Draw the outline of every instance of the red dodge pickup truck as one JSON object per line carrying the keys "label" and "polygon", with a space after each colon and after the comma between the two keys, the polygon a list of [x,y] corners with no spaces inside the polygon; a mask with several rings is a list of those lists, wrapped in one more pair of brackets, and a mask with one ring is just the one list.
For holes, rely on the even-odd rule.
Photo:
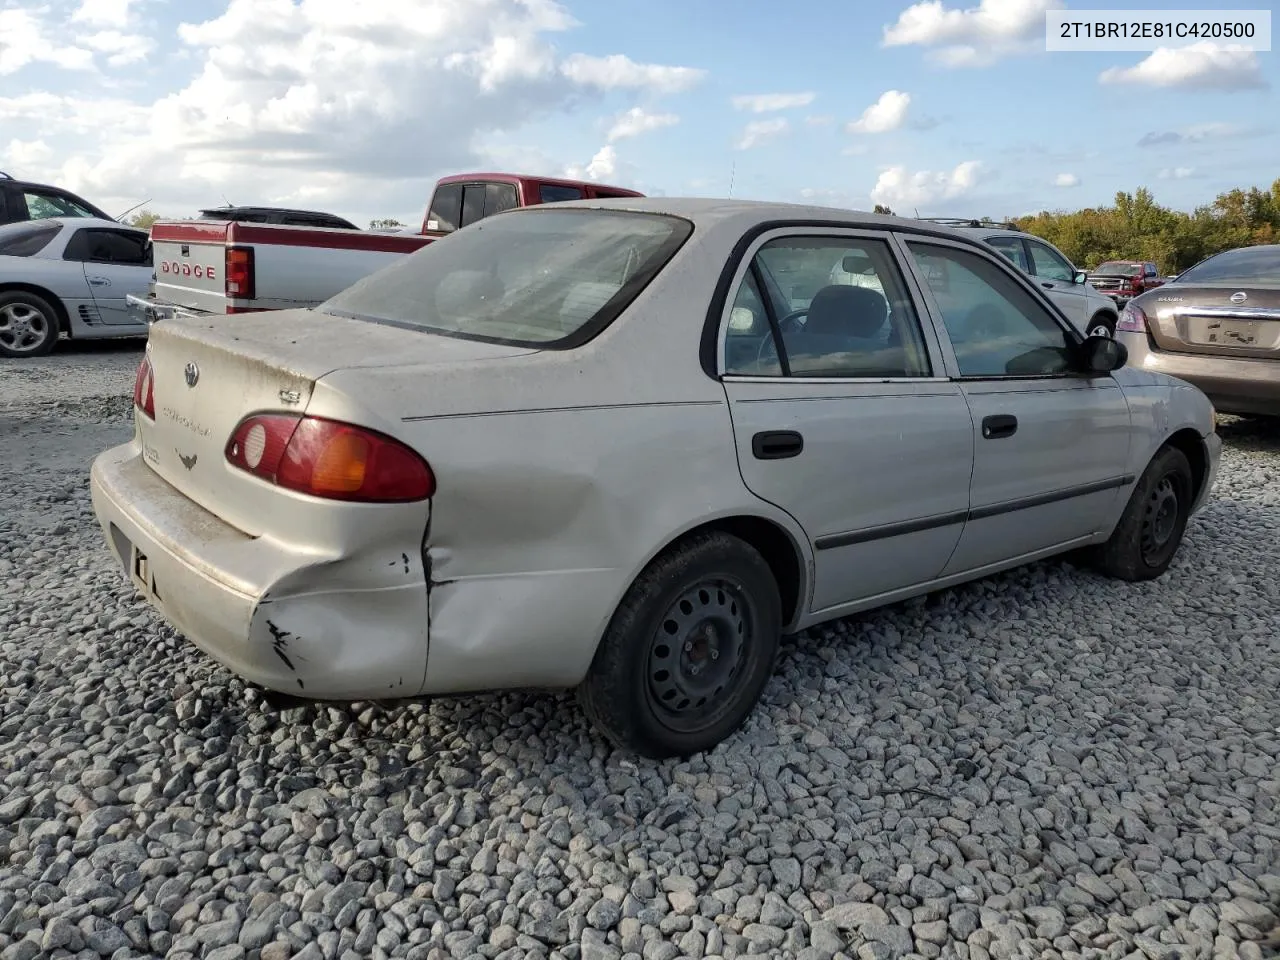
{"label": "red dodge pickup truck", "polygon": [[180,311],[194,313],[235,313],[314,306],[400,257],[477,220],[519,206],[593,198],[643,196],[636,191],[589,182],[503,173],[477,173],[448,176],[438,181],[419,233],[352,230],[205,219],[157,221],[151,229],[155,275],[150,298],[129,297],[130,308],[138,317],[153,321]]}

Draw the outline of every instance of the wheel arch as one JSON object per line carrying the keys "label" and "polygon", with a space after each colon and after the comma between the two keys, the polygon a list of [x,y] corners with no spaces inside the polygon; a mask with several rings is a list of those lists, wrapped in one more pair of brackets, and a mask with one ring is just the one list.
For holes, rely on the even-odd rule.
{"label": "wheel arch", "polygon": [[1197,431],[1190,427],[1184,427],[1172,433],[1165,441],[1163,445],[1177,449],[1187,457],[1193,473],[1193,485],[1192,504],[1196,503],[1200,497],[1208,478],[1209,464],[1209,454],[1203,439]]}
{"label": "wheel arch", "polygon": [[72,336],[70,318],[65,305],[59,297],[46,288],[28,282],[11,281],[13,282],[0,282],[0,294],[11,292],[26,292],[40,297],[50,303],[55,311],[60,330],[68,336]]}
{"label": "wheel arch", "polygon": [[[784,631],[792,629],[805,612],[811,580],[811,563],[802,550],[794,534],[776,520],[754,513],[737,512],[700,521],[674,534],[652,552],[636,572],[637,577],[657,559],[696,536],[709,531],[720,531],[739,538],[759,552],[772,572],[780,594]],[[634,577],[625,585],[628,589],[634,581]]]}

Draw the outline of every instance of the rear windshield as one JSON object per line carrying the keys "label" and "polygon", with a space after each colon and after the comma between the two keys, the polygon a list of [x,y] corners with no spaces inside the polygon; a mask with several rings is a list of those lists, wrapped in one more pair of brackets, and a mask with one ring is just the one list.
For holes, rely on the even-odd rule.
{"label": "rear windshield", "polygon": [[1143,269],[1142,265],[1138,264],[1119,262],[1104,262],[1097,267],[1093,272],[1099,275],[1135,276],[1141,274]]}
{"label": "rear windshield", "polygon": [[693,229],[688,221],[662,214],[541,206],[483,219],[437,241],[356,283],[319,306],[319,311],[470,339],[541,348],[570,348],[591,339],[620,313],[671,258]]}
{"label": "rear windshield", "polygon": [[33,221],[0,229],[0,256],[29,257],[44,249],[49,243],[62,229],[63,225],[56,222]]}
{"label": "rear windshield", "polygon": [[1211,283],[1222,283],[1280,285],[1280,246],[1269,245],[1265,246],[1240,248],[1215,255],[1188,269],[1177,277],[1178,284]]}

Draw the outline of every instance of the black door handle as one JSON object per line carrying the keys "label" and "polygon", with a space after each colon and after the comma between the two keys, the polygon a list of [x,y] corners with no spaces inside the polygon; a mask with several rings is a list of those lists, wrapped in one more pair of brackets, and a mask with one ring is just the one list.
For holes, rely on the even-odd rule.
{"label": "black door handle", "polygon": [[1042,282],[1042,287],[1050,289],[1054,288],[1054,283],[1049,281]]}
{"label": "black door handle", "polygon": [[752,453],[758,459],[765,460],[789,458],[799,455],[803,449],[803,438],[800,433],[793,431],[763,431],[755,434],[752,439]]}
{"label": "black door handle", "polygon": [[1010,415],[991,415],[982,420],[982,434],[985,439],[996,439],[1009,437],[1015,434],[1017,430],[1017,417]]}

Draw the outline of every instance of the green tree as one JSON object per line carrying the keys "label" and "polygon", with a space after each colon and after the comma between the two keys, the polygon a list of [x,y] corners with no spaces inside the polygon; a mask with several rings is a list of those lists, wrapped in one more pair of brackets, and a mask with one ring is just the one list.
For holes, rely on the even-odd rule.
{"label": "green tree", "polygon": [[1190,213],[1172,210],[1157,203],[1151,191],[1143,186],[1132,193],[1117,192],[1113,206],[1073,211],[1043,211],[1016,221],[1022,229],[1052,242],[1076,263],[1090,270],[1108,259],[1154,260],[1164,273],[1178,273],[1211,254],[1241,246],[1276,242],[1280,236],[1280,178],[1268,188],[1231,189]]}
{"label": "green tree", "polygon": [[128,225],[142,229],[149,229],[156,221],[167,218],[154,213],[148,209],[145,209],[140,212],[129,217],[127,221]]}
{"label": "green tree", "polygon": [[891,216],[895,215],[893,210],[889,207],[885,205],[877,203],[874,207],[873,212],[878,215],[887,215]]}
{"label": "green tree", "polygon": [[374,219],[370,221],[369,229],[388,229],[401,228],[406,225],[393,218],[386,218],[382,219]]}

